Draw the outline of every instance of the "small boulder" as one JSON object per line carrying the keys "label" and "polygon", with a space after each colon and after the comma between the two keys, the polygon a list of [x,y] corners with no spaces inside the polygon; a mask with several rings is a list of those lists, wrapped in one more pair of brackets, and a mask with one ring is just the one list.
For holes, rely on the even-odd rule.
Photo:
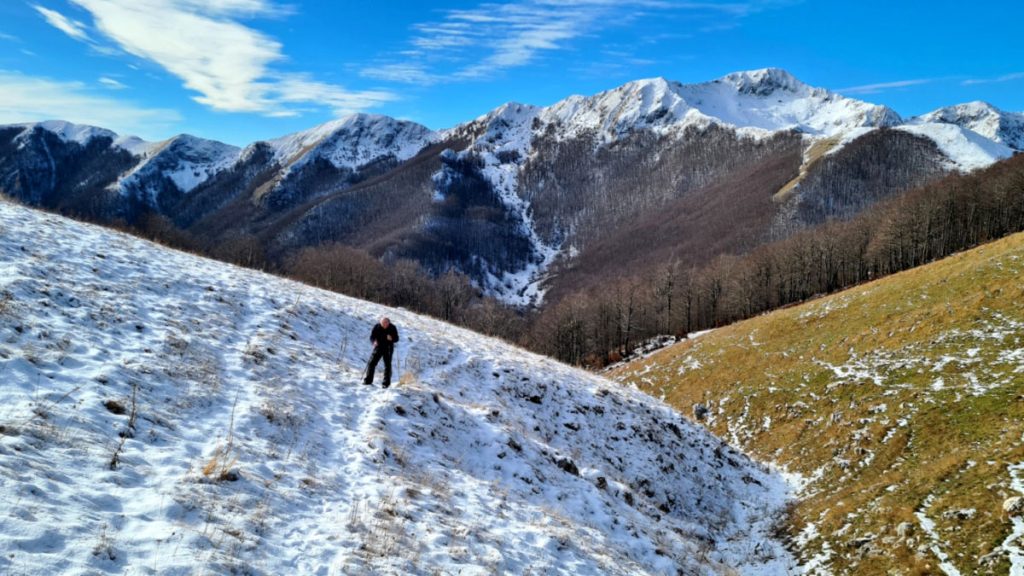
{"label": "small boulder", "polygon": [[976,514],[976,510],[972,508],[973,509],[962,509],[948,510],[942,513],[942,517],[947,520],[962,522],[973,518]]}
{"label": "small boulder", "polygon": [[708,413],[708,408],[704,404],[698,403],[693,405],[693,413],[696,420],[701,421],[707,417]]}
{"label": "small boulder", "polygon": [[910,538],[914,534],[915,528],[914,524],[907,522],[901,522],[896,528],[896,533],[901,539],[905,539]]}
{"label": "small boulder", "polygon": [[1003,512],[1009,516],[1019,516],[1024,515],[1024,497],[1017,496],[1006,499],[1003,504]]}

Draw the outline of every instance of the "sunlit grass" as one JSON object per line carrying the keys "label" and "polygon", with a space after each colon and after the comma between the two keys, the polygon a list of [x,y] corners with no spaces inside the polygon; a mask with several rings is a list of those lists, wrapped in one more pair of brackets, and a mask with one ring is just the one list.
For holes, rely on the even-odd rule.
{"label": "sunlit grass", "polygon": [[[1004,554],[983,566],[979,559],[999,546],[1011,529],[999,506],[1011,494],[1007,466],[1024,460],[1024,235],[1019,234],[948,259],[805,304],[732,325],[620,368],[612,376],[635,384],[690,414],[695,403],[705,403],[711,411],[706,426],[757,456],[814,479],[794,513],[794,535],[812,521],[822,537],[808,542],[805,557],[814,556],[829,541],[834,573],[901,574],[937,572],[937,560],[927,548],[929,541],[913,517],[930,494],[934,497],[925,514],[936,523],[943,550],[962,573],[1008,573]],[[895,537],[901,522],[916,524],[911,538]],[[851,544],[861,538],[873,538],[868,548]],[[956,511],[974,509],[971,518],[956,518]]]}

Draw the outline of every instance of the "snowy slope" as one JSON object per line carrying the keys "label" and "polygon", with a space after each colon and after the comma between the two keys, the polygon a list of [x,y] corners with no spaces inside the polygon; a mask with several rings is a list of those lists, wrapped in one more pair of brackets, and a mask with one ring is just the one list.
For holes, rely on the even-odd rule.
{"label": "snowy slope", "polygon": [[152,195],[151,186],[162,176],[170,179],[180,191],[188,193],[217,173],[230,167],[239,160],[241,150],[237,147],[184,134],[153,145],[146,152],[141,162],[131,171],[120,179],[118,186],[121,191],[140,189],[146,191],[148,196]]}
{"label": "snowy slope", "polygon": [[[471,155],[481,163],[480,172],[509,211],[517,215],[523,226],[522,234],[529,239],[537,259],[520,270],[505,273],[500,277],[490,274],[482,286],[488,293],[509,304],[517,306],[542,305],[544,292],[541,286],[546,271],[558,253],[556,247],[547,245],[536,232],[529,204],[518,192],[519,175],[522,162],[528,158],[532,149],[534,123],[543,109],[535,106],[515,103],[508,103],[466,125],[442,133],[445,139],[458,139],[469,134],[477,134],[468,147],[457,154],[464,156]],[[443,186],[441,172],[435,175],[435,182]]]}
{"label": "snowy slope", "polygon": [[968,103],[942,108],[916,118],[911,119],[910,123],[918,124],[929,123],[955,124],[978,134],[988,139],[1016,150],[1024,150],[1024,114],[1003,111],[985,102],[976,101]]}
{"label": "snowy slope", "polygon": [[96,138],[108,138],[112,141],[114,146],[121,148],[137,156],[144,155],[159,144],[147,142],[135,136],[121,136],[114,132],[106,129],[87,125],[76,124],[60,120],[49,120],[36,123],[17,124],[13,125],[24,129],[19,138],[27,137],[33,130],[40,129],[53,133],[65,142],[74,143],[84,146]]}
{"label": "snowy slope", "polygon": [[[782,482],[656,401],[594,376],[442,323],[166,249],[123,235],[0,202],[0,427],[0,573],[213,573],[572,574],[786,574],[795,571],[788,553],[767,535],[787,493]],[[388,312],[403,334],[397,352],[398,385],[389,390],[359,385],[371,321]]]}
{"label": "snowy slope", "polygon": [[400,162],[415,155],[425,146],[437,139],[437,135],[426,127],[412,122],[399,120],[385,116],[366,114],[354,114],[344,118],[326,123],[305,131],[298,132],[267,142],[274,151],[275,158],[281,165],[294,169],[316,158],[326,159],[336,167],[354,169],[383,157],[392,156]]}
{"label": "snowy slope", "polygon": [[687,85],[658,78],[632,82],[589,98],[571,97],[545,110],[542,116],[546,121],[562,123],[566,136],[575,136],[587,130],[595,130],[606,139],[613,139],[632,130],[643,128],[665,130],[716,123],[747,130],[751,134],[793,129],[819,136],[831,136],[863,126],[891,126],[901,123],[899,115],[889,108],[844,97],[824,89],[810,87],[782,69],[769,68],[730,74],[714,81]]}
{"label": "snowy slope", "polygon": [[934,141],[951,163],[951,168],[965,172],[986,167],[997,161],[1013,156],[1014,151],[1007,146],[987,138],[973,131],[954,124],[936,123],[922,123],[899,126],[899,130],[926,137]]}

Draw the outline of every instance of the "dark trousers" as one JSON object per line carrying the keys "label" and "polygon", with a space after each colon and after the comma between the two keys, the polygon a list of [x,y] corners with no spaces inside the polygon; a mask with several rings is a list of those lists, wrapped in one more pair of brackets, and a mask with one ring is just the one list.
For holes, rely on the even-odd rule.
{"label": "dark trousers", "polygon": [[365,383],[372,383],[375,374],[375,370],[382,357],[384,361],[384,385],[390,385],[392,374],[392,364],[393,346],[389,345],[377,345],[374,349],[366,370]]}

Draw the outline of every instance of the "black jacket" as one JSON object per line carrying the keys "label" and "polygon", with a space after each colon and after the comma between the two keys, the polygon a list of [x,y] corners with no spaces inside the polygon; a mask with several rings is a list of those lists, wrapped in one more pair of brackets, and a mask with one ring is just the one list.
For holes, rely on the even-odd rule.
{"label": "black jacket", "polygon": [[[399,336],[395,324],[391,323],[389,325],[386,329],[378,323],[373,328],[369,340],[379,346],[392,346],[399,341]],[[391,335],[391,340],[388,341],[387,336]]]}

